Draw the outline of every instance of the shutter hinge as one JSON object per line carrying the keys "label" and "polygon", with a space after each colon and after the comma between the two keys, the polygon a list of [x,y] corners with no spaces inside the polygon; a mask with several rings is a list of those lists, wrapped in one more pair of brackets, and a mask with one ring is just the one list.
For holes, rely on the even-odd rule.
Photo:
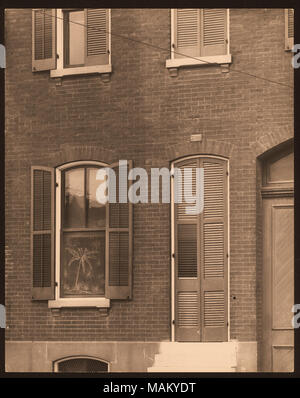
{"label": "shutter hinge", "polygon": [[110,50],[108,48],[107,53],[110,54]]}
{"label": "shutter hinge", "polygon": [[56,288],[58,286],[58,282],[56,282],[54,284]]}
{"label": "shutter hinge", "polygon": [[175,325],[175,320],[172,320],[172,324]]}
{"label": "shutter hinge", "polygon": [[175,258],[175,253],[172,253],[172,258]]}
{"label": "shutter hinge", "polygon": [[226,257],[229,258],[229,253],[228,254],[227,252]]}
{"label": "shutter hinge", "polygon": [[174,49],[176,47],[174,43],[172,43],[172,48]]}
{"label": "shutter hinge", "polygon": [[229,326],[229,322],[227,320],[227,326]]}
{"label": "shutter hinge", "polygon": [[60,185],[56,182],[55,185],[57,187]]}
{"label": "shutter hinge", "polygon": [[59,54],[56,54],[56,59],[59,59]]}
{"label": "shutter hinge", "polygon": [[226,175],[229,176],[229,172],[227,171],[226,170]]}

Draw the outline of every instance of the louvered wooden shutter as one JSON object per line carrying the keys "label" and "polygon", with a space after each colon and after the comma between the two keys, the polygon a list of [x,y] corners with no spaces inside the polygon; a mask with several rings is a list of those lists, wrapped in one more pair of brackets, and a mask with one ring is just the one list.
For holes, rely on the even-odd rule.
{"label": "louvered wooden shutter", "polygon": [[85,21],[87,27],[86,34],[86,66],[93,65],[101,65],[109,63],[109,20],[109,9],[96,9],[86,8],[85,11]]}
{"label": "louvered wooden shutter", "polygon": [[286,50],[290,50],[293,48],[294,42],[294,9],[285,9],[285,48]]}
{"label": "louvered wooden shutter", "polygon": [[[132,237],[133,233],[132,229],[133,215],[132,203],[129,203],[127,196],[127,203],[119,203],[119,163],[110,165],[116,174],[116,195],[117,203],[107,203],[107,227],[106,238],[107,242],[106,257],[106,297],[113,299],[128,299],[132,297],[132,254],[133,246]],[[126,196],[128,190],[125,186],[120,188]],[[128,173],[132,166],[132,162],[128,161]]]}
{"label": "louvered wooden shutter", "polygon": [[201,54],[202,56],[206,56],[223,55],[227,53],[227,47],[226,38],[227,34],[226,29],[226,9],[202,9],[201,28],[201,45],[202,49]]}
{"label": "louvered wooden shutter", "polygon": [[56,68],[56,9],[48,9],[33,9],[32,12],[32,69],[35,73],[35,71],[40,71],[54,69]]}
{"label": "louvered wooden shutter", "polygon": [[175,58],[184,58],[185,55],[194,56],[200,56],[200,9],[174,9],[174,29],[175,51],[182,54],[175,54]]}
{"label": "louvered wooden shutter", "polygon": [[205,158],[200,163],[204,169],[204,209],[201,228],[201,310],[202,315],[201,319],[203,335],[202,341],[227,341],[227,261],[227,177],[226,162],[222,160]]}
{"label": "louvered wooden shutter", "polygon": [[32,203],[31,210],[31,248],[32,270],[32,299],[37,300],[43,300],[54,299],[54,169],[50,168],[33,166],[31,173],[31,198]]}
{"label": "louvered wooden shutter", "polygon": [[[186,208],[193,205],[185,201],[184,190],[184,185],[189,187],[187,193],[195,195],[196,171],[199,161],[196,159],[191,159],[176,166],[181,172],[182,179],[175,180],[175,184],[174,188],[176,191],[179,199],[181,190],[182,199],[181,203],[175,204],[175,267],[176,277],[175,281],[176,285],[176,341],[199,341],[200,337],[200,287],[199,278],[200,274],[199,239],[199,215],[193,214],[187,214]],[[191,173],[185,174],[184,169],[190,169]]]}

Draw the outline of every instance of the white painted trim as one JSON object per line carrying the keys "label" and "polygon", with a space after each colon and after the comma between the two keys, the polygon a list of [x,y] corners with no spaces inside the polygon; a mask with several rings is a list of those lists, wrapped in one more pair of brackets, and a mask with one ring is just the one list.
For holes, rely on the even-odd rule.
{"label": "white painted trim", "polygon": [[49,300],[48,303],[48,308],[53,308],[74,307],[91,307],[106,308],[110,307],[110,299],[108,299],[104,297],[92,298],[88,297],[86,298],[61,298],[54,300]]}
{"label": "white painted trim", "polygon": [[228,7],[227,12],[227,28],[226,26],[227,30],[227,53],[229,56],[230,52],[230,16],[229,14],[230,10]]}
{"label": "white painted trim", "polygon": [[107,373],[110,372],[110,362],[107,361],[99,358],[86,355],[73,355],[75,356],[71,356],[63,358],[62,358],[53,362],[54,366],[53,370],[55,371],[53,372],[58,372],[58,365],[59,363],[74,359],[89,359],[94,360],[105,363],[108,365],[108,369],[107,372],[103,372],[103,373]]}
{"label": "white painted trim", "polygon": [[171,58],[172,60],[175,59],[173,50],[172,43],[175,43],[175,35],[174,22],[175,14],[174,9],[171,9],[171,44],[170,42],[171,48]]}
{"label": "white painted trim", "polygon": [[[193,155],[179,158],[171,162],[171,171],[173,171],[176,164],[190,159],[199,158],[207,158],[220,159],[226,161],[226,170],[228,173],[227,179],[228,177],[227,204],[227,215],[228,213],[227,222],[227,231],[228,235],[227,242],[228,242],[227,249],[229,256],[227,259],[228,263],[228,275],[227,273],[228,281],[228,289],[227,293],[228,309],[228,324],[227,328],[228,336],[228,342],[230,342],[230,275],[230,196],[229,163],[229,159],[225,157],[217,155],[210,155],[203,154],[199,155]],[[173,199],[174,189],[173,177],[171,180],[171,342],[175,342],[175,325],[173,325],[172,321],[175,315],[175,299],[176,301],[175,292],[175,261],[172,255],[175,251],[175,213],[174,215],[175,208]],[[206,342],[200,342],[198,343],[206,344]]]}
{"label": "white painted trim", "polygon": [[64,170],[75,166],[86,165],[94,165],[101,166],[106,167],[104,166],[109,166],[108,164],[98,161],[94,161],[86,160],[88,161],[82,160],[81,161],[77,161],[66,163],[62,165],[57,167],[57,170]]}
{"label": "white painted trim", "polygon": [[[174,192],[174,178],[171,178],[171,341],[175,343],[175,325],[173,324],[173,320],[175,320],[175,260],[173,256],[173,253],[175,253],[175,219]],[[173,176],[174,170],[174,165],[172,162],[171,167],[171,173]]]}
{"label": "white painted trim", "polygon": [[[63,21],[63,13],[62,9],[57,9],[57,25],[56,29],[57,51],[58,58],[57,59],[57,65],[56,69],[50,71],[50,77],[55,78],[70,75],[86,74],[97,73],[101,74],[104,73],[112,73],[111,56],[111,34],[109,33],[109,64],[104,65],[82,66],[80,67],[64,68],[64,58]],[[111,9],[109,9],[109,31],[110,33],[111,27]]]}
{"label": "white painted trim", "polygon": [[95,73],[103,74],[104,73],[111,73],[112,71],[112,66],[109,64],[105,65],[85,66],[80,67],[68,68],[67,68],[52,70],[50,72],[50,77],[52,78],[65,76],[70,75],[88,74]]}
{"label": "white painted trim", "polygon": [[[57,24],[56,30],[57,52],[57,57],[58,55],[56,70],[63,70],[63,56],[64,52],[63,39],[63,14],[62,9],[57,9],[57,20],[56,18]],[[52,77],[52,72],[55,72],[55,70],[51,70],[50,73],[50,77]]]}
{"label": "white painted trim", "polygon": [[93,161],[77,161],[64,164],[56,168],[56,189],[55,218],[56,224],[55,231],[55,243],[56,241],[55,250],[55,282],[55,300],[48,300],[48,308],[75,307],[110,307],[110,300],[104,297],[98,297],[90,298],[92,297],[72,298],[60,298],[60,259],[61,219],[61,171],[75,166],[86,165],[109,166],[103,162]]}
{"label": "white painted trim", "polygon": [[204,57],[186,58],[167,59],[166,62],[166,68],[175,68],[185,66],[203,66],[213,64],[227,64],[232,63],[232,58],[231,54],[226,54],[228,55],[208,56]]}
{"label": "white painted trim", "polygon": [[230,178],[229,165],[229,161],[227,158],[226,166],[227,174],[228,172],[227,179],[227,187],[228,185],[227,194],[227,212],[228,216],[227,221],[227,243],[228,241],[227,248],[228,255],[227,259],[228,265],[227,263],[228,275],[228,282],[227,280],[228,288],[228,320],[227,318],[228,324],[228,329],[227,327],[228,335],[228,343],[230,340],[230,327],[231,329],[230,316],[230,263],[231,259],[230,246]]}

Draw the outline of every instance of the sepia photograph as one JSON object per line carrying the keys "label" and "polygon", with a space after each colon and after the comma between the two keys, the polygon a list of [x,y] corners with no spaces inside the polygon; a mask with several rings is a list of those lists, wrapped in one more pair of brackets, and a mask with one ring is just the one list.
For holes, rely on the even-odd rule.
{"label": "sepia photograph", "polygon": [[[294,373],[294,330],[300,327],[300,306],[295,303],[294,249],[294,72],[300,65],[300,57],[294,44],[294,8],[5,8],[5,44],[0,53],[5,64],[5,306],[0,306],[0,323],[5,330],[5,373],[81,374],[126,373],[180,374],[197,373]],[[123,387],[109,382],[104,392],[136,392],[136,386]],[[164,392],[166,387],[151,383],[147,392]]]}

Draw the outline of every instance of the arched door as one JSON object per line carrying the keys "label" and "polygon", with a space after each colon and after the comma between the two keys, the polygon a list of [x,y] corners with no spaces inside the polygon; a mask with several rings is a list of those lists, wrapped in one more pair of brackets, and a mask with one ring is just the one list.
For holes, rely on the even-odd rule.
{"label": "arched door", "polygon": [[294,371],[294,331],[292,327],[292,307],[294,303],[294,207],[293,190],[294,172],[293,151],[291,147],[267,157],[263,163],[263,184],[262,188],[263,208],[263,337],[261,353],[262,371],[289,372]]}

